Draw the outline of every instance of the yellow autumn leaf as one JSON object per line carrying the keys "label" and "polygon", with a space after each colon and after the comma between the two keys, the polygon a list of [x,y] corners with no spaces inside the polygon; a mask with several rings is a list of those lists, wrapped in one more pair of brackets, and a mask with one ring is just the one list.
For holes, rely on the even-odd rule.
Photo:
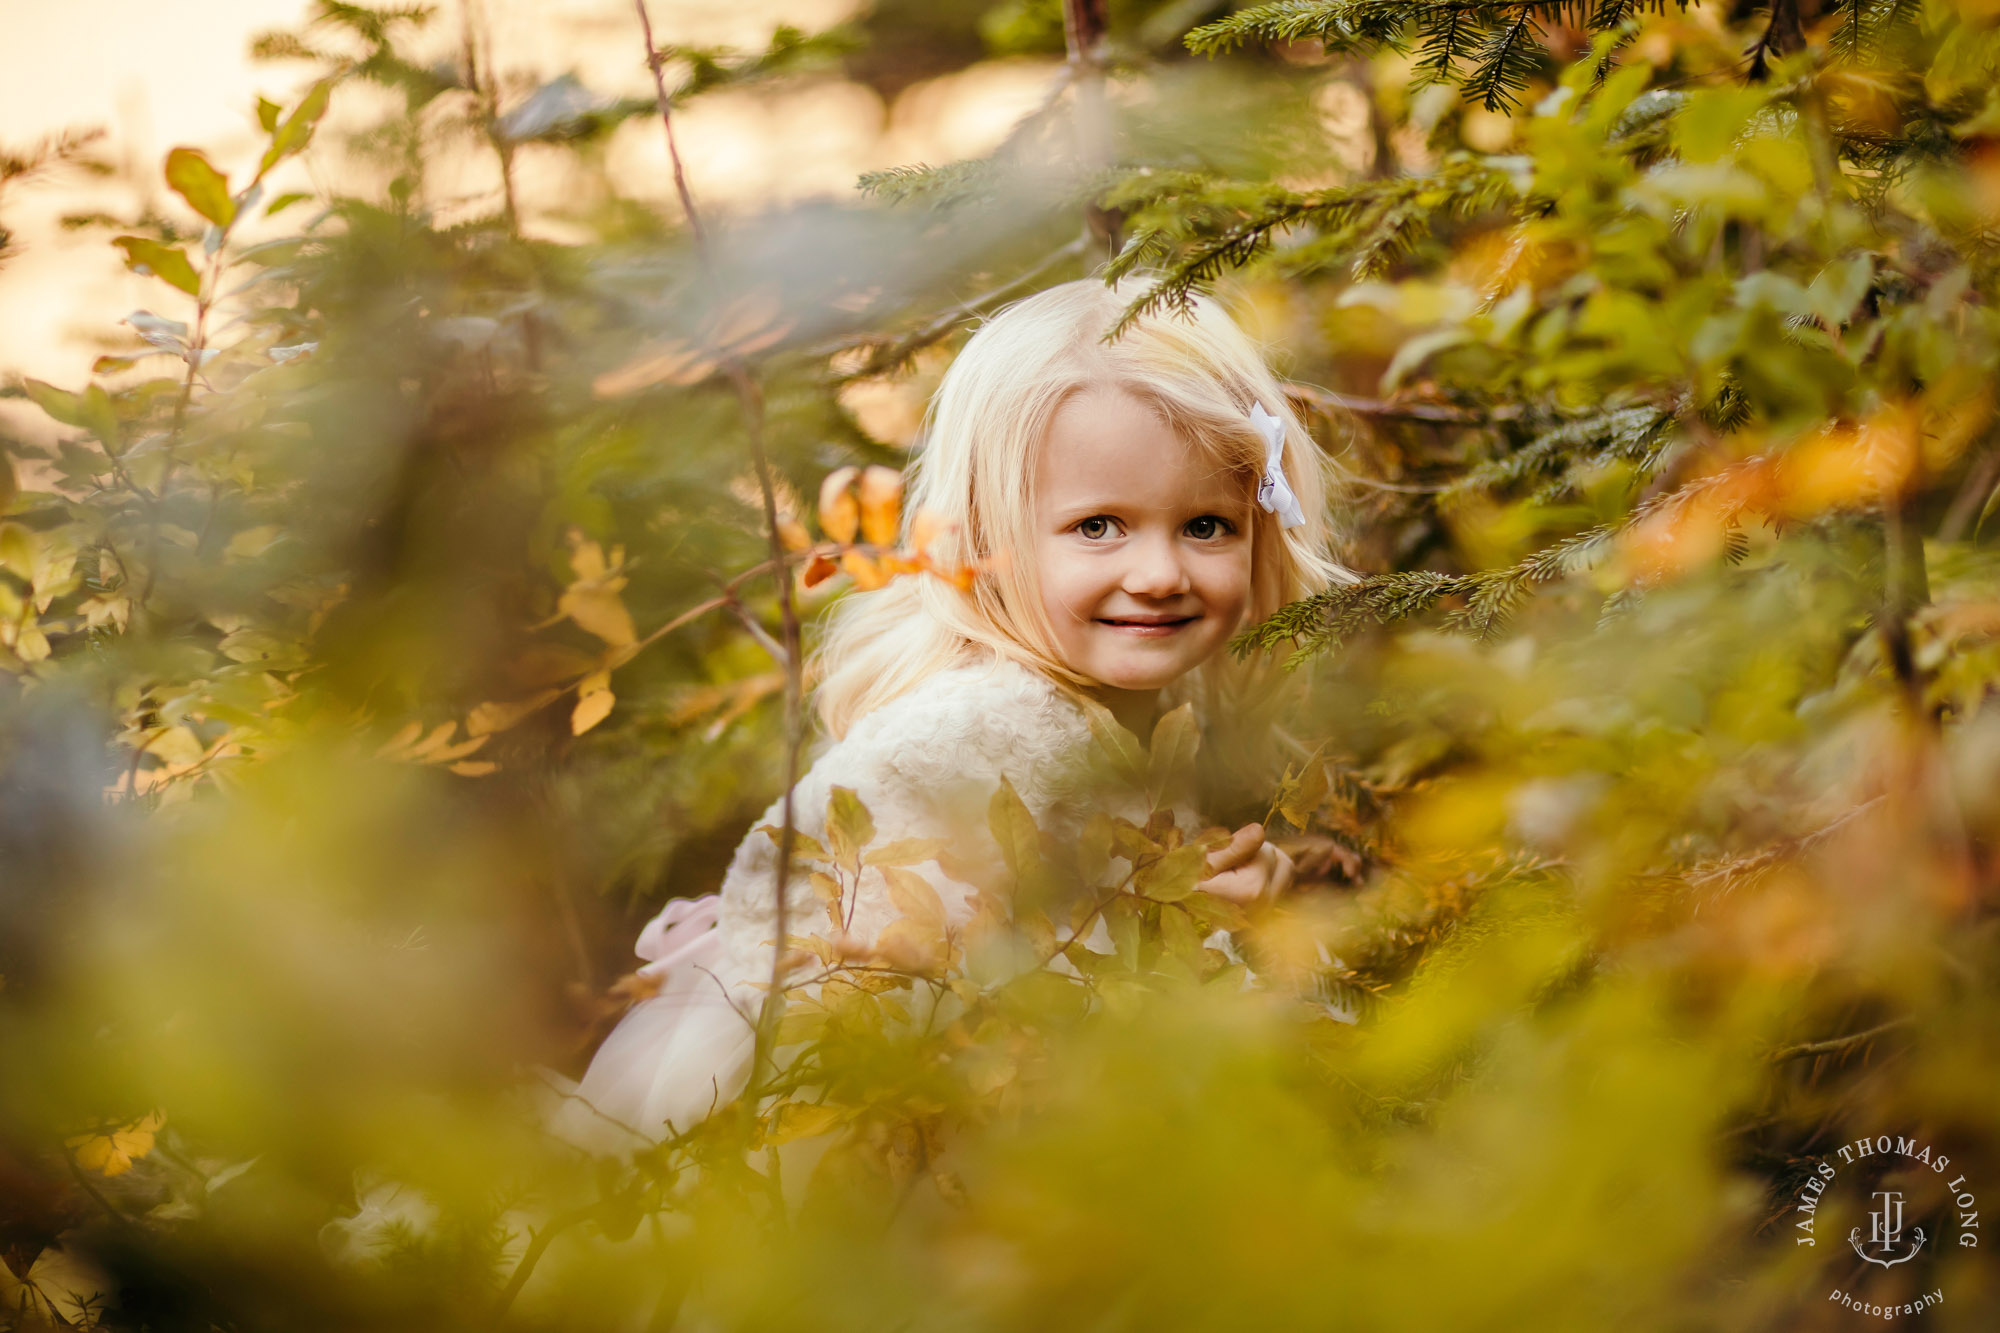
{"label": "yellow autumn leaf", "polygon": [[905,918],[928,931],[942,933],[945,923],[944,907],[935,887],[921,875],[900,867],[884,865],[880,867],[892,901]]}
{"label": "yellow autumn leaf", "polygon": [[478,777],[485,776],[497,770],[498,765],[490,761],[462,761],[449,765],[450,771],[461,776],[470,777]]}
{"label": "yellow autumn leaf", "polygon": [[164,1114],[156,1110],[139,1120],[108,1133],[79,1135],[66,1140],[81,1168],[113,1178],[129,1171],[135,1161],[148,1155],[153,1149],[157,1132],[164,1123]]}
{"label": "yellow autumn leaf", "polygon": [[595,584],[578,583],[566,590],[559,599],[558,611],[579,626],[615,648],[636,643],[637,636],[632,617],[617,594],[627,582],[622,577]]}
{"label": "yellow autumn leaf", "polygon": [[573,710],[571,719],[572,735],[581,735],[603,721],[612,710],[616,698],[608,687],[582,694]]}
{"label": "yellow autumn leaf", "polygon": [[36,625],[22,626],[17,635],[13,647],[15,654],[24,662],[35,662],[47,659],[51,654],[52,649],[43,631]]}
{"label": "yellow autumn leaf", "polygon": [[172,767],[186,767],[198,763],[204,758],[206,751],[194,734],[184,726],[173,726],[159,733],[145,745],[146,752],[159,758]]}
{"label": "yellow autumn leaf", "polygon": [[876,938],[875,951],[884,964],[897,970],[923,975],[932,975],[941,970],[946,954],[946,943],[938,928],[905,916],[888,924]]}
{"label": "yellow autumn leaf", "polygon": [[903,479],[897,470],[872,464],[861,475],[859,482],[860,527],[865,539],[874,545],[888,547],[895,543],[899,526]]}

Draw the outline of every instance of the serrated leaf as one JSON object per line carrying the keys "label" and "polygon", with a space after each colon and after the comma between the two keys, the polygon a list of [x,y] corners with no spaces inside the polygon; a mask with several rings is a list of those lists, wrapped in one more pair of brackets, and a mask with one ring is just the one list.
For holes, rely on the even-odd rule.
{"label": "serrated leaf", "polygon": [[941,932],[945,926],[945,909],[937,890],[922,876],[912,871],[892,866],[883,866],[882,871],[892,902],[903,915],[931,930]]}
{"label": "serrated leaf", "polygon": [[226,177],[197,149],[176,146],[166,157],[165,180],[201,216],[221,228],[227,228],[236,217],[236,205],[231,196]]}
{"label": "serrated leaf", "polygon": [[828,840],[835,862],[851,874],[858,873],[860,862],[860,852],[874,837],[875,827],[866,806],[852,788],[833,786],[829,796],[827,823]]}
{"label": "serrated leaf", "polygon": [[1139,869],[1134,878],[1134,891],[1158,902],[1178,902],[1196,889],[1206,870],[1206,853],[1200,843],[1191,843],[1175,849]]}
{"label": "serrated leaf", "polygon": [[1331,792],[1331,781],[1326,763],[1316,754],[1302,766],[1297,775],[1288,775],[1278,792],[1277,811],[1297,829],[1303,830]]}
{"label": "serrated leaf", "polygon": [[1039,876],[1041,869],[1039,833],[1031,813],[1008,779],[1003,775],[989,804],[988,825],[1006,864],[1018,880],[1027,881]]}
{"label": "serrated leaf", "polygon": [[877,866],[908,866],[935,859],[947,845],[946,839],[938,838],[912,838],[888,842],[866,853],[862,858],[863,864]]}
{"label": "serrated leaf", "polygon": [[1080,834],[1077,847],[1077,869],[1084,887],[1095,888],[1102,886],[1107,878],[1115,830],[1110,816],[1101,810],[1092,812]]}
{"label": "serrated leaf", "polygon": [[1084,710],[1086,719],[1094,738],[1109,760],[1116,775],[1122,780],[1135,786],[1142,785],[1147,769],[1147,756],[1134,735],[1119,723],[1106,707],[1092,700],[1084,700]]}
{"label": "serrated leaf", "polygon": [[1127,971],[1136,971],[1139,964],[1140,929],[1141,923],[1137,909],[1138,905],[1135,899],[1120,897],[1107,904],[1104,913],[1107,933],[1113,943],[1115,955]]}
{"label": "serrated leaf", "polygon": [[812,871],[808,877],[809,883],[815,894],[824,907],[833,926],[840,927],[844,925],[841,909],[843,893],[840,883],[833,876],[821,871]]}

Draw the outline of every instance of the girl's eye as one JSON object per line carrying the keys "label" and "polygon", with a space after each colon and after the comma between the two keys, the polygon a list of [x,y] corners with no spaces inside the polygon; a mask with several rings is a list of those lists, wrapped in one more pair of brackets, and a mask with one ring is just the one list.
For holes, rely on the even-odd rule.
{"label": "girl's eye", "polygon": [[1098,540],[1110,535],[1112,530],[1110,520],[1102,516],[1093,516],[1083,520],[1076,525],[1076,531],[1087,539]]}
{"label": "girl's eye", "polygon": [[1186,526],[1187,534],[1199,540],[1208,540],[1224,535],[1233,530],[1226,521],[1215,516],[1205,515],[1191,520]]}

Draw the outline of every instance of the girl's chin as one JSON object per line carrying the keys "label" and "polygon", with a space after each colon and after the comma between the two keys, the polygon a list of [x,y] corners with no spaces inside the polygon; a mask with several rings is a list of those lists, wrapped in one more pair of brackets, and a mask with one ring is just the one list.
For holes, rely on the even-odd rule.
{"label": "girl's chin", "polygon": [[1186,674],[1195,664],[1166,667],[1153,662],[1141,666],[1127,666],[1121,669],[1108,667],[1091,674],[1104,688],[1133,693],[1158,691]]}

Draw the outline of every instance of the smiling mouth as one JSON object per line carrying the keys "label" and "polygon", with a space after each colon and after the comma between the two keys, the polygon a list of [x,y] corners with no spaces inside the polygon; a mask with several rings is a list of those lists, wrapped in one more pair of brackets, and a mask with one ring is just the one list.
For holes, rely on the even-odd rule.
{"label": "smiling mouth", "polygon": [[1194,622],[1199,616],[1167,617],[1162,615],[1124,618],[1099,618],[1098,623],[1107,627],[1126,632],[1146,636],[1161,636],[1166,635]]}

